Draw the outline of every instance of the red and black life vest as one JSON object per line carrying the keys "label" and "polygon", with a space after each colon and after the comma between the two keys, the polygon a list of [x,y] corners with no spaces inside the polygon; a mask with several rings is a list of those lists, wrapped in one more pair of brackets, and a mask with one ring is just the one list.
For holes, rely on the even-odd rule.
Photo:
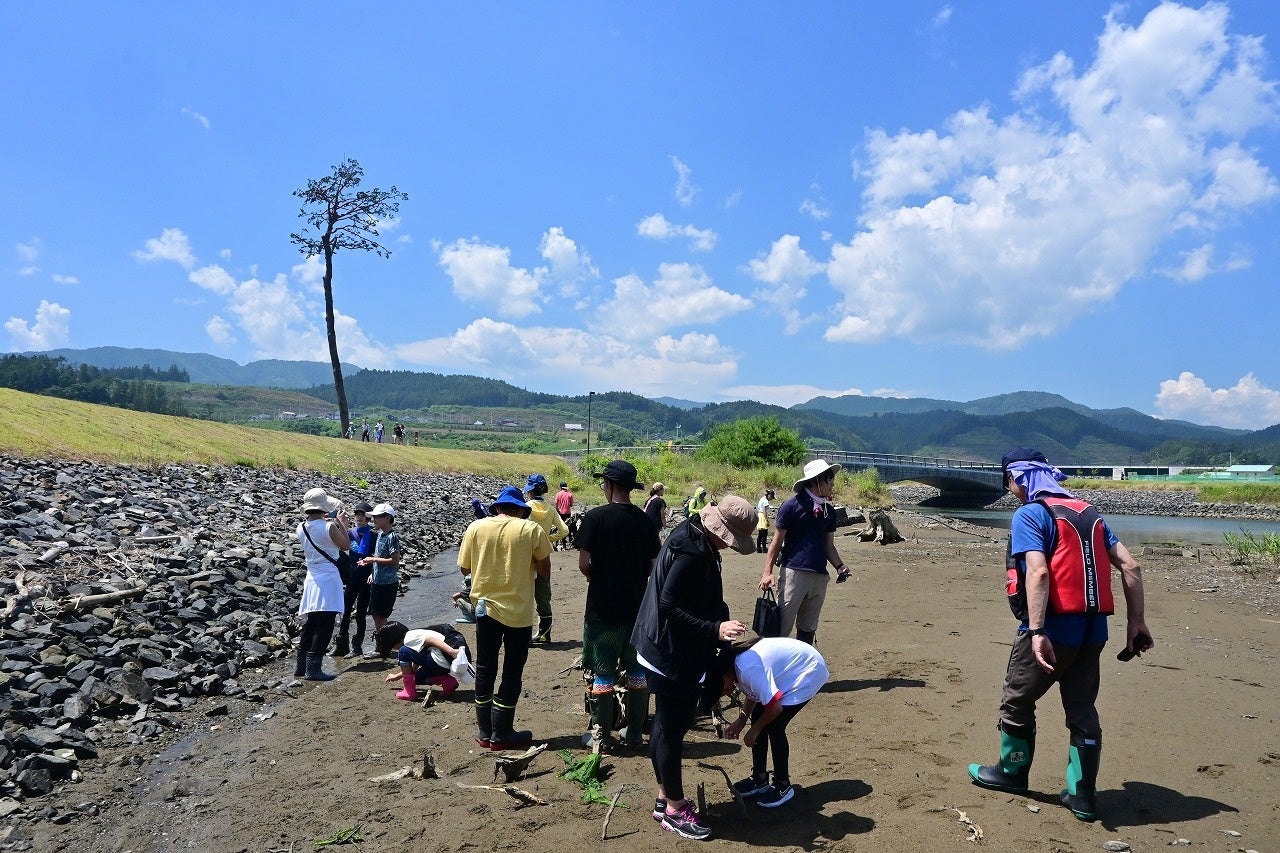
{"label": "red and black life vest", "polygon": [[[1048,612],[1054,614],[1114,614],[1114,603],[1110,584],[1109,561],[1105,529],[1101,516],[1093,506],[1081,500],[1046,496],[1036,501],[1046,507],[1055,521],[1056,535],[1052,552],[1047,555],[1050,578]],[[1025,563],[1019,565],[1012,555],[1010,542],[1010,552],[1006,561],[1007,577],[1007,592],[1011,609],[1016,617],[1023,621],[1027,619],[1025,580]]]}

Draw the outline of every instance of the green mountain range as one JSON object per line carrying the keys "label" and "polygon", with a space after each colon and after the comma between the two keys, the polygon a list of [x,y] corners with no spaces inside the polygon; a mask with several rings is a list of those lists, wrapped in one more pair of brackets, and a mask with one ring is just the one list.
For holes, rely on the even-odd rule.
{"label": "green mountain range", "polygon": [[[1129,408],[1095,410],[1048,392],[1024,391],[963,402],[922,398],[818,397],[789,409],[747,400],[709,405],[671,398],[653,400],[622,391],[570,396],[536,392],[484,377],[401,371],[362,370],[351,366],[344,371],[348,400],[353,410],[380,408],[413,420],[413,413],[454,409],[491,423],[504,418],[556,427],[565,422],[587,423],[589,413],[599,441],[620,444],[661,440],[701,441],[717,424],[758,416],[774,417],[814,447],[995,462],[1010,446],[1027,445],[1039,447],[1051,460],[1063,464],[1208,464],[1280,462],[1280,425],[1253,432],[1158,419]],[[175,365],[189,372],[193,383],[297,389],[324,402],[335,400],[329,364],[270,360],[243,365],[209,355],[154,350],[103,347],[85,350],[56,350],[44,354],[101,367],[150,366],[160,369]]]}

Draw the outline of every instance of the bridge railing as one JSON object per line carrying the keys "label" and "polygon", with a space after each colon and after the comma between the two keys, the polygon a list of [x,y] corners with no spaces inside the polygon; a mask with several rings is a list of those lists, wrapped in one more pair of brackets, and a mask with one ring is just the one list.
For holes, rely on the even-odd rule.
{"label": "bridge railing", "polygon": [[813,454],[813,456],[824,458],[831,462],[854,463],[864,464],[873,466],[879,464],[910,465],[970,470],[999,471],[1000,466],[990,463],[925,456],[837,451],[831,450]]}

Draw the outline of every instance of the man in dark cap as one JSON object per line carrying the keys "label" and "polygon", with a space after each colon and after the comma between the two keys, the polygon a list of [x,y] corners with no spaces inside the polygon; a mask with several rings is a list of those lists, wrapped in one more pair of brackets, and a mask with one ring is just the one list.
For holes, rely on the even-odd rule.
{"label": "man in dark cap", "polygon": [[583,517],[573,545],[579,550],[579,568],[588,580],[583,639],[583,666],[595,673],[590,697],[591,727],[583,741],[590,746],[596,736],[610,737],[616,722],[615,679],[621,667],[627,674],[625,741],[635,747],[643,742],[643,726],[648,714],[648,686],[644,668],[639,664],[630,639],[653,560],[661,547],[657,529],[642,509],[632,502],[631,491],[645,488],[637,479],[636,468],[624,460],[613,460],[595,477],[601,480],[605,503],[588,511]]}
{"label": "man in dark cap", "polygon": [[1023,505],[1014,513],[1006,567],[1009,604],[1020,624],[1010,655],[1000,708],[1000,758],[992,765],[971,764],[967,771],[976,785],[1002,791],[1025,794],[1035,747],[1037,701],[1057,682],[1070,736],[1065,788],[1059,798],[1082,821],[1096,820],[1096,781],[1101,755],[1101,727],[1096,705],[1100,681],[1100,653],[1108,638],[1107,616],[1114,612],[1108,563],[1120,572],[1127,616],[1126,643],[1118,658],[1125,660],[1153,648],[1154,642],[1144,619],[1144,597],[1140,566],[1093,507],[1059,485],[1067,478],[1036,449],[1018,447],[1003,456],[1004,485]]}

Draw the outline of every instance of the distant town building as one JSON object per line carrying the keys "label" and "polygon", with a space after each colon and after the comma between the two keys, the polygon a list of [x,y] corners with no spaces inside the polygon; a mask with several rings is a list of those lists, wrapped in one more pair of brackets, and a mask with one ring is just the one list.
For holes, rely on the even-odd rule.
{"label": "distant town building", "polygon": [[584,431],[584,426],[579,423],[566,423],[563,428],[567,431]]}
{"label": "distant town building", "polygon": [[1272,476],[1275,472],[1275,466],[1271,465],[1254,465],[1239,464],[1230,466],[1225,469],[1226,473],[1234,477],[1243,478]]}

